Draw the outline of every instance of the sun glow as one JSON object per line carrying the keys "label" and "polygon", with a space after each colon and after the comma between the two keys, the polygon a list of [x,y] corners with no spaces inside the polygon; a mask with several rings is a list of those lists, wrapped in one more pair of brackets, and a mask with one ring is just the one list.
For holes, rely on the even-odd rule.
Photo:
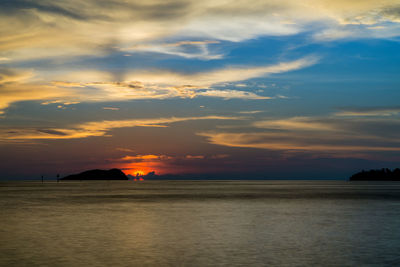
{"label": "sun glow", "polygon": [[134,167],[131,166],[127,168],[125,167],[124,169],[126,173],[132,176],[137,178],[142,177],[146,175],[151,172],[156,172],[158,171],[154,168],[150,167],[134,166]]}
{"label": "sun glow", "polygon": [[147,157],[144,159],[140,159],[140,162],[138,159],[134,159],[134,162],[129,162],[121,164],[120,167],[122,169],[128,174],[138,178],[141,176],[145,176],[149,173],[154,172],[158,174],[168,172],[168,168],[164,165],[166,164],[162,162],[158,159],[159,158],[155,159]]}
{"label": "sun glow", "polygon": [[145,172],[141,170],[136,170],[138,171],[135,171],[131,174],[134,176],[142,176],[146,174]]}

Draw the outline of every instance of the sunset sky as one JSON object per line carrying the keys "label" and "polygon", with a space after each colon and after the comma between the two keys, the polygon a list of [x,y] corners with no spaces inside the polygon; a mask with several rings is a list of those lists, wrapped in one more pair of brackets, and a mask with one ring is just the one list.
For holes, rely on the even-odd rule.
{"label": "sunset sky", "polygon": [[0,8],[0,179],[36,179],[42,175],[53,178],[59,172],[61,176],[94,168],[121,168],[126,174],[145,173],[192,175],[202,177],[229,178],[345,178],[361,169],[400,167],[400,2],[396,0],[304,0],[266,0],[262,1],[218,0],[127,1],[121,0],[2,0]]}

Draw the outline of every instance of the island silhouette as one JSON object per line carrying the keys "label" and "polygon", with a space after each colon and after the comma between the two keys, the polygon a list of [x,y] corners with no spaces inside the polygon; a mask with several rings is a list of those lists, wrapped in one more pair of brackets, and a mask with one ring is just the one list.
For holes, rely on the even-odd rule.
{"label": "island silhouette", "polygon": [[78,174],[74,174],[70,175],[60,179],[63,180],[128,180],[128,177],[119,169],[113,168],[115,169],[105,170],[97,169],[85,171]]}
{"label": "island silhouette", "polygon": [[387,168],[383,168],[381,169],[364,171],[364,170],[353,175],[348,179],[351,181],[400,181],[400,169],[398,168],[391,170]]}

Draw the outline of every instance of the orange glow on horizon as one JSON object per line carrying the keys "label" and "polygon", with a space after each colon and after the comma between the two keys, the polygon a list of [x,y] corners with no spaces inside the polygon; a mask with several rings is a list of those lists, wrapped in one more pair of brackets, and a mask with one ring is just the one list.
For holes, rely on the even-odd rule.
{"label": "orange glow on horizon", "polygon": [[131,175],[136,176],[142,176],[146,174],[144,171],[140,170],[138,170],[134,171]]}
{"label": "orange glow on horizon", "polygon": [[157,161],[152,161],[146,160],[144,161],[128,163],[127,163],[121,166],[121,169],[123,169],[125,173],[136,177],[137,176],[142,176],[146,175],[151,172],[155,172],[157,174],[164,173],[165,165],[163,162]]}
{"label": "orange glow on horizon", "polygon": [[[139,178],[139,176],[144,176],[149,173],[153,172],[157,175],[171,174],[194,173],[201,172],[199,169],[191,167],[179,166],[179,169],[176,165],[175,167],[172,157],[163,156],[158,156],[150,154],[148,155],[141,155],[139,160],[138,156],[131,156],[132,162],[128,162],[122,163],[118,166],[128,175]],[[124,157],[124,160],[131,159],[128,157]]]}

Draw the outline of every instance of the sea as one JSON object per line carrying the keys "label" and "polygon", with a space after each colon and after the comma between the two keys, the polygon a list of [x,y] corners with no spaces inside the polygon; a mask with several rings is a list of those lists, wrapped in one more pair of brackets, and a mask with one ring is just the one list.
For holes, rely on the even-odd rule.
{"label": "sea", "polygon": [[0,266],[400,266],[400,182],[300,181],[100,181],[82,182],[78,181],[44,182],[0,182]]}

